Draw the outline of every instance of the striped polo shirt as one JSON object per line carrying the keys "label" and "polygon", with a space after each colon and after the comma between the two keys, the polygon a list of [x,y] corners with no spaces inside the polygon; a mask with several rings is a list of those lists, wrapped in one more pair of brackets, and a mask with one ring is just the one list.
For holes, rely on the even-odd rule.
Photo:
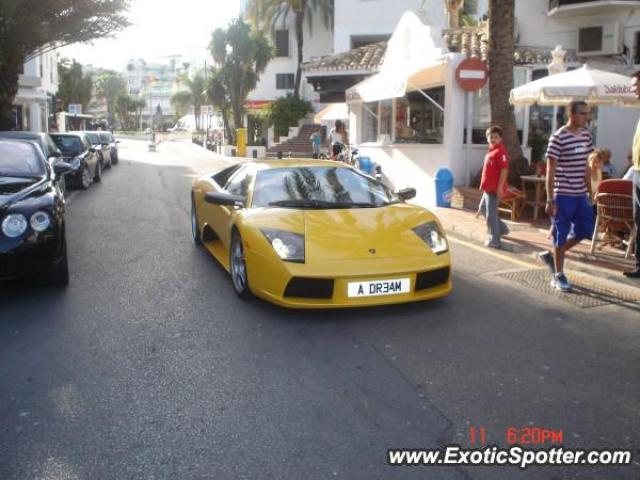
{"label": "striped polo shirt", "polygon": [[574,134],[565,126],[555,132],[549,140],[547,152],[547,157],[557,160],[554,185],[554,195],[582,196],[588,192],[585,179],[589,155],[594,149],[590,132],[584,127]]}

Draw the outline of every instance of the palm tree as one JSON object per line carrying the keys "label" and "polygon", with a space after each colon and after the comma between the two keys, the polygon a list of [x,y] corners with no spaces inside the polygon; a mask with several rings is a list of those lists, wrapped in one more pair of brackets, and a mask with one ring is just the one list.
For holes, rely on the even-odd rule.
{"label": "palm tree", "polygon": [[518,137],[513,107],[509,102],[510,91],[513,87],[513,61],[515,46],[514,24],[515,20],[515,0],[489,0],[489,83],[492,124],[501,126],[503,130],[503,142],[508,151],[511,160],[510,177],[511,181],[516,180],[519,175],[526,170],[526,161],[523,156]]}
{"label": "palm tree", "polygon": [[210,75],[207,80],[206,85],[206,96],[209,102],[221,111],[225,132],[228,139],[233,142],[234,137],[229,120],[229,114],[231,110],[231,106],[228,94],[225,85],[224,71],[220,68],[212,68],[209,72]]}
{"label": "palm tree", "polygon": [[227,29],[218,29],[213,32],[209,48],[218,68],[224,72],[221,78],[234,118],[234,127],[239,128],[243,126],[246,99],[249,93],[256,87],[259,76],[265,69],[273,54],[272,49],[266,37],[260,32],[251,32],[250,27],[239,18],[230,23]]}
{"label": "palm tree", "polygon": [[196,128],[198,131],[200,128],[200,119],[201,107],[204,103],[205,89],[205,80],[202,71],[197,71],[194,75],[190,77],[186,74],[178,79],[186,84],[191,94],[191,98],[194,109]]}
{"label": "palm tree", "polygon": [[127,86],[126,82],[120,74],[111,70],[106,70],[98,76],[96,83],[96,90],[97,95],[103,98],[107,105],[108,119],[109,125],[113,125],[114,117],[114,113],[116,109],[116,102],[119,94],[125,92]]}
{"label": "palm tree", "polygon": [[295,79],[294,96],[299,99],[303,58],[303,44],[304,40],[303,31],[305,18],[308,23],[309,31],[312,32],[313,20],[316,14],[321,14],[325,27],[333,29],[334,5],[334,0],[249,0],[248,7],[248,15],[254,27],[264,29],[269,28],[274,31],[278,20],[284,24],[289,14],[293,13],[294,19],[297,47],[297,70]]}

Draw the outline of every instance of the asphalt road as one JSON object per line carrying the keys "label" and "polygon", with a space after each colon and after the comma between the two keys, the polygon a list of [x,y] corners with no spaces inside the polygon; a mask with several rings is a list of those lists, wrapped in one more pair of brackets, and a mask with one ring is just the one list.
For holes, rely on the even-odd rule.
{"label": "asphalt road", "polygon": [[[495,273],[528,267],[453,241],[454,293],[436,302],[391,307],[325,312],[286,311],[258,300],[244,302],[235,297],[229,277],[205,251],[192,245],[189,223],[189,185],[195,175],[223,162],[189,143],[165,142],[153,153],[146,152],[142,142],[125,141],[120,164],[104,174],[103,183],[69,195],[67,225],[71,283],[66,290],[49,289],[26,282],[0,285],[0,479],[350,479],[535,479],[638,478],[640,474],[640,316],[637,309],[615,305],[584,310],[501,279]],[[433,448],[453,443],[471,446],[470,429],[484,427],[486,443],[507,446],[506,429],[532,426],[562,430],[565,448],[633,448],[633,466],[588,467],[474,467],[387,466],[388,448]]]}

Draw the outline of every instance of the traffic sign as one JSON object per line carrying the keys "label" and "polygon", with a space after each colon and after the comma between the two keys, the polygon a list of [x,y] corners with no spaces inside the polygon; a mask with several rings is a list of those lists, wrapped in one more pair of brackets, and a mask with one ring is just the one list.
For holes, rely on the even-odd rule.
{"label": "traffic sign", "polygon": [[470,92],[476,91],[482,88],[485,84],[488,78],[488,67],[485,62],[477,58],[469,58],[462,61],[458,66],[456,70],[456,79],[459,86],[464,90]]}
{"label": "traffic sign", "polygon": [[68,107],[68,113],[76,115],[77,114],[82,114],[82,105],[80,104],[69,104]]}
{"label": "traffic sign", "polygon": [[213,115],[214,113],[214,106],[212,105],[202,105],[201,108],[201,113],[208,115]]}

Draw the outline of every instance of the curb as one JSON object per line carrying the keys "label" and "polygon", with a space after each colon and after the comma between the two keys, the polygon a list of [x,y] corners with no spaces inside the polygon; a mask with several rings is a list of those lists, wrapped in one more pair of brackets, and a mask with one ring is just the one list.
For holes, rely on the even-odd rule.
{"label": "curb", "polygon": [[[581,254],[575,254],[569,253],[564,261],[567,269],[580,274],[598,278],[603,284],[615,284],[618,288],[627,289],[637,292],[640,288],[640,282],[624,277],[621,272],[598,266],[586,263],[577,259]],[[537,256],[539,248],[527,244],[526,241],[522,241],[504,238],[502,242],[502,251],[525,257],[534,263],[538,263]],[[486,238],[486,234],[482,233],[478,230],[470,229],[463,226],[451,224],[441,217],[439,218],[447,232],[459,237],[463,237],[476,243],[482,245]]]}

